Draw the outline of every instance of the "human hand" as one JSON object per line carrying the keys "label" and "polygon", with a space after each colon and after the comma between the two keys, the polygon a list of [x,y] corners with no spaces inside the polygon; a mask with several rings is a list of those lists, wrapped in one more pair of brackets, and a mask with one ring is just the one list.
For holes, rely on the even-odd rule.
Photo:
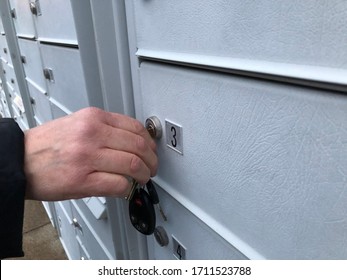
{"label": "human hand", "polygon": [[125,197],[129,192],[131,187],[127,177],[133,178],[141,184],[145,184],[151,176],[156,174],[157,166],[156,145],[146,130],[140,122],[124,115],[106,112],[96,108],[86,108],[68,116],[41,125],[25,132],[25,171],[27,179],[26,198],[29,199],[49,201],[71,199],[93,196],[106,196]]}

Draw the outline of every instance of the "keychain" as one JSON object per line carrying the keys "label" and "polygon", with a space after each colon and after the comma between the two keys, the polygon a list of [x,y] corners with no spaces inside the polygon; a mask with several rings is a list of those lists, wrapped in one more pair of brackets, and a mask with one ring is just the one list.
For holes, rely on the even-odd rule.
{"label": "keychain", "polygon": [[[137,230],[143,234],[147,235],[151,235],[154,231],[156,226],[156,217],[155,212],[154,205],[158,205],[158,209],[162,216],[165,222],[167,219],[162,209],[159,204],[159,198],[156,190],[152,181],[150,179],[145,186],[140,186],[134,179],[133,181],[132,188],[127,198],[129,201],[129,212],[130,220],[132,224]],[[146,192],[145,187],[147,190]]]}

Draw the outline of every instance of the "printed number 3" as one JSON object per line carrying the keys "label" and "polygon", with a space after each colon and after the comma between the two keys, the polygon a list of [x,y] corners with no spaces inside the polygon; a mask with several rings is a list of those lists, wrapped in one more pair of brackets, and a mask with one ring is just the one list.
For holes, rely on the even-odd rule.
{"label": "printed number 3", "polygon": [[182,127],[178,125],[167,120],[165,120],[166,141],[167,146],[182,155],[183,155],[183,146],[182,135]]}
{"label": "printed number 3", "polygon": [[171,141],[172,146],[176,148],[177,144],[176,133],[177,135],[176,128],[173,126],[171,126],[171,132],[173,133],[172,137],[173,139]]}

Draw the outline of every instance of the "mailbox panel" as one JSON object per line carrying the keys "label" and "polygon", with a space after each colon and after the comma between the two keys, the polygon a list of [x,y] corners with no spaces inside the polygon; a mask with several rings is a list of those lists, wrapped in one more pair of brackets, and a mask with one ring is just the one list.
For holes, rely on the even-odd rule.
{"label": "mailbox panel", "polygon": [[72,222],[72,215],[69,201],[65,201],[63,202],[56,202],[55,205],[58,227],[58,232],[63,246],[67,254],[69,259],[80,259],[80,254],[78,244],[76,240],[76,236],[75,229]]}
{"label": "mailbox panel", "polygon": [[22,0],[10,0],[11,8],[16,10],[15,11],[15,15],[14,22],[16,30],[17,36],[28,38],[35,38],[36,36],[36,31],[34,26],[33,17],[33,16],[30,9],[30,2],[34,2],[36,1]]}
{"label": "mailbox panel", "polygon": [[138,117],[144,121],[147,117],[155,115],[160,119],[163,127],[166,120],[182,127],[182,139],[183,155],[167,146],[168,137],[176,138],[172,131],[163,134],[163,138],[158,141],[159,166],[157,182],[178,201],[198,216],[210,217],[212,222],[221,226],[217,232],[232,243],[235,236],[249,245],[245,247],[233,245],[248,258],[301,259],[347,258],[347,249],[342,244],[347,223],[344,218],[347,213],[347,198],[345,194],[347,162],[347,99],[345,95],[336,93],[212,72],[153,63],[143,62],[140,67],[141,92],[136,107]]}
{"label": "mailbox panel", "polygon": [[77,237],[81,240],[81,244],[83,244],[89,254],[91,259],[102,259],[100,260],[112,259],[114,258],[111,253],[112,248],[107,247],[104,242],[100,238],[91,225],[89,221],[74,200],[72,202],[73,207],[72,209],[73,215],[77,222],[78,222],[78,226],[76,227]]}
{"label": "mailbox panel", "polygon": [[[342,0],[324,1],[293,1],[285,3],[281,1],[239,1],[209,0],[202,3],[198,0],[188,1],[181,0],[172,2],[160,1],[132,0],[133,14],[137,37],[137,48],[150,50],[189,54],[198,54],[210,56],[227,57],[298,64],[317,65],[336,68],[347,68],[346,46],[347,42],[347,19],[345,15],[347,8],[347,2]],[[129,9],[131,4],[127,3]]]}
{"label": "mailbox panel", "polygon": [[89,224],[97,238],[102,241],[102,242],[112,255],[115,257],[114,246],[111,231],[112,233],[111,225],[106,215],[103,217],[96,218],[94,214],[90,208],[88,207],[89,205],[85,202],[93,198],[86,198],[88,199],[83,199],[75,200],[74,202],[78,207],[78,208],[83,214],[84,218]]}
{"label": "mailbox panel", "polygon": [[7,86],[10,91],[15,92],[18,94],[20,94],[20,93],[17,80],[13,66],[9,64],[5,63],[3,63],[3,67],[4,73],[6,80]]}
{"label": "mailbox panel", "polygon": [[72,112],[88,106],[88,97],[81,62],[80,54],[78,49],[42,44],[41,47],[44,69],[49,70],[50,75],[47,79],[47,86],[50,97],[67,109]]}
{"label": "mailbox panel", "polygon": [[11,115],[9,109],[9,108],[6,97],[5,93],[1,88],[0,93],[0,97],[1,103],[0,108],[2,108],[2,117],[11,117]]}
{"label": "mailbox panel", "polygon": [[49,0],[39,0],[39,10],[38,14],[34,17],[34,21],[36,25],[38,37],[38,41],[45,41],[50,42],[70,44],[77,45],[77,39],[73,15],[70,0],[63,0],[59,1]]}
{"label": "mailbox panel", "polygon": [[43,91],[47,91],[46,82],[44,78],[42,61],[39,47],[40,47],[38,42],[29,40],[22,39],[18,39],[20,50],[24,61],[23,65],[25,72],[27,80],[30,80],[30,82],[36,84],[36,86],[41,88]]}
{"label": "mailbox panel", "polygon": [[229,243],[208,226],[202,220],[198,218],[190,211],[157,185],[157,190],[160,197],[162,207],[167,217],[167,222],[162,219],[158,210],[156,214],[157,218],[157,226],[163,227],[167,235],[169,241],[168,245],[162,247],[158,244],[153,235],[148,238],[149,248],[149,259],[208,259],[247,259],[244,255],[237,250],[233,245]]}
{"label": "mailbox panel", "polygon": [[0,56],[3,62],[12,65],[12,61],[9,48],[8,47],[7,40],[5,36],[6,35],[0,35],[0,48],[1,46],[0,52]]}
{"label": "mailbox panel", "polygon": [[29,82],[28,83],[28,87],[32,100],[32,105],[34,112],[35,116],[38,120],[40,124],[44,123],[48,121],[52,120],[52,114],[50,106],[49,100],[43,91],[34,85]]}

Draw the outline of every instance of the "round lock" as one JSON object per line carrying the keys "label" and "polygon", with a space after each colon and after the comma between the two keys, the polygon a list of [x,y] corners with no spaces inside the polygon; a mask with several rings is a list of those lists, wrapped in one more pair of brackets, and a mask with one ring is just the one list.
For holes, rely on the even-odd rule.
{"label": "round lock", "polygon": [[167,234],[164,228],[160,226],[159,226],[155,228],[154,232],[154,236],[158,244],[162,247],[167,246],[169,243],[169,239]]}
{"label": "round lock", "polygon": [[162,126],[160,120],[155,116],[150,116],[152,117],[147,118],[145,122],[145,127],[151,136],[152,138],[157,139],[161,138],[162,134]]}

